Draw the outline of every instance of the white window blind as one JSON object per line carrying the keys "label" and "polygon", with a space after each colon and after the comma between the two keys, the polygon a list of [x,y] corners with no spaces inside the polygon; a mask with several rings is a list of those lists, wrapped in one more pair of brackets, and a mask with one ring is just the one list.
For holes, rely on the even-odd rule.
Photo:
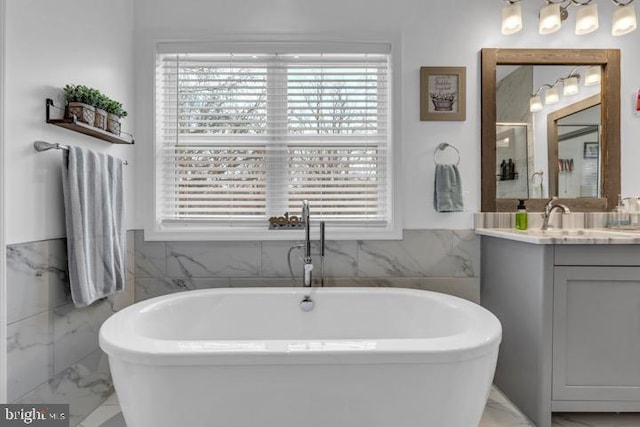
{"label": "white window blind", "polygon": [[389,54],[384,52],[311,52],[291,49],[270,52],[263,48],[254,51],[213,53],[168,52],[158,54],[156,81],[156,219],[158,223],[208,223],[228,226],[253,224],[264,228],[269,217],[282,215],[285,211],[298,214],[303,199],[309,200],[314,218],[331,222],[335,225],[385,227],[391,219],[390,193]]}

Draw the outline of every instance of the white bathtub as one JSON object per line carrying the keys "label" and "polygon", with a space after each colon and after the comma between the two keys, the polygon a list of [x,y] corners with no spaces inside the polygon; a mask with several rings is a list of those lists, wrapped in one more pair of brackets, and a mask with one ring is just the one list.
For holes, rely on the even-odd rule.
{"label": "white bathtub", "polygon": [[478,425],[492,383],[501,335],[501,324],[489,311],[471,302],[443,294],[416,290],[381,288],[312,288],[314,309],[306,313],[299,306],[305,291],[299,288],[252,288],[192,291],[164,296],[138,303],[115,314],[104,323],[100,331],[100,346],[108,355],[115,386],[128,427],[442,427],[474,427]]}

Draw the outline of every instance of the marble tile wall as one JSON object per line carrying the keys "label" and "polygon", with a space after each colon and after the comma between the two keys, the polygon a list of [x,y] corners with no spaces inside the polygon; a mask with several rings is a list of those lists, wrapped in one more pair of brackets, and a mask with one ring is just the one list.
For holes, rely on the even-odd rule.
{"label": "marble tile wall", "polygon": [[134,298],[134,232],[128,232],[129,269],[124,292],[80,309],[75,308],[71,300],[67,275],[66,244],[65,238],[17,244],[7,246],[8,352],[8,398],[10,402],[23,403],[70,403],[71,425],[76,425],[104,401],[113,391],[106,357],[98,347],[98,330],[104,320],[118,310],[132,303]]}
{"label": "marble tile wall", "polygon": [[[392,286],[434,290],[452,294],[477,302],[479,298],[479,284],[480,248],[479,239],[471,229],[466,230],[404,230],[403,241],[328,241],[326,245],[325,270],[325,286]],[[142,300],[152,297],[185,290],[223,287],[278,286],[299,286],[302,266],[301,251],[293,250],[291,258],[296,280],[292,280],[287,261],[289,248],[302,242],[295,241],[233,242],[164,242],[144,241],[143,231],[135,231],[135,274],[136,300]],[[314,245],[314,280],[319,281],[318,247]]]}

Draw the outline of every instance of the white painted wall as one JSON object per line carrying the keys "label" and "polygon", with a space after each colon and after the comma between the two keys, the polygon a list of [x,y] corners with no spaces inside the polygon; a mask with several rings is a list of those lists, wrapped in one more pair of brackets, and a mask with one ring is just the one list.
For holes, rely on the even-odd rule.
{"label": "white painted wall", "polygon": [[[135,7],[137,93],[138,107],[136,111],[140,143],[136,150],[139,163],[149,154],[143,148],[150,144],[152,105],[148,95],[153,76],[140,73],[152,53],[143,48],[142,39],[155,35],[164,40],[179,38],[194,39],[233,35],[288,36],[299,34],[316,34],[320,37],[340,34],[346,37],[378,32],[401,33],[403,40],[403,134],[403,186],[405,190],[403,207],[404,229],[472,227],[472,213],[480,207],[480,49],[484,47],[543,48],[622,48],[622,185],[624,194],[640,193],[640,170],[634,165],[640,154],[637,136],[640,132],[640,119],[632,117],[631,98],[638,86],[640,31],[618,38],[610,36],[610,19],[613,6],[607,2],[598,2],[602,19],[600,31],[578,38],[568,24],[557,34],[546,36],[537,35],[537,15],[541,3],[523,1],[524,31],[509,37],[501,35],[500,25],[502,2],[470,0],[328,0],[319,1],[299,0],[180,0],[136,0]],[[419,70],[421,66],[467,66],[467,120],[463,122],[419,122]],[[466,213],[435,213],[432,202],[434,164],[432,155],[436,145],[444,141],[454,144],[460,149],[462,160],[460,165],[465,194]],[[138,169],[137,183],[142,184],[149,176],[149,171]],[[136,219],[136,228],[143,227],[142,208],[139,203]],[[138,186],[138,194],[143,194],[144,186]]]}
{"label": "white painted wall", "polygon": [[[6,244],[65,237],[63,201],[61,186],[61,167],[62,153],[56,150],[40,153],[35,152],[32,146],[35,140],[43,140],[54,143],[78,145],[117,156],[129,160],[130,166],[125,167],[125,195],[129,209],[127,228],[132,228],[134,204],[134,149],[130,146],[115,145],[45,123],[45,98],[52,97],[58,105],[62,104],[61,89],[66,83],[81,84],[96,88],[111,97],[122,101],[129,112],[133,112],[133,3],[129,0],[92,1],[74,0],[21,0],[7,2],[4,18],[6,23],[6,107],[5,113],[6,215]],[[123,130],[131,132],[134,128],[135,113],[124,121]]]}
{"label": "white painted wall", "polygon": [[0,403],[6,403],[7,399],[7,373],[6,358],[7,354],[6,349],[7,345],[6,340],[7,299],[6,282],[6,258],[4,230],[5,207],[4,192],[4,173],[6,166],[6,158],[4,154],[4,116],[1,112],[5,111],[4,96],[5,90],[4,77],[5,55],[5,12],[6,4],[5,0],[0,0]]}

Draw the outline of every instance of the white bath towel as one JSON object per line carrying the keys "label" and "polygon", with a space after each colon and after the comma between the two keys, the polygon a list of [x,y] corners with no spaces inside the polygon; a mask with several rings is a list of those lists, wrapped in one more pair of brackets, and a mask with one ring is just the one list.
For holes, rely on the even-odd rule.
{"label": "white bath towel", "polygon": [[68,263],[72,298],[76,307],[84,307],[97,300],[123,290],[125,285],[127,268],[126,235],[124,225],[124,206],[122,161],[112,156],[77,147],[70,146],[63,163],[63,185],[66,219]]}

